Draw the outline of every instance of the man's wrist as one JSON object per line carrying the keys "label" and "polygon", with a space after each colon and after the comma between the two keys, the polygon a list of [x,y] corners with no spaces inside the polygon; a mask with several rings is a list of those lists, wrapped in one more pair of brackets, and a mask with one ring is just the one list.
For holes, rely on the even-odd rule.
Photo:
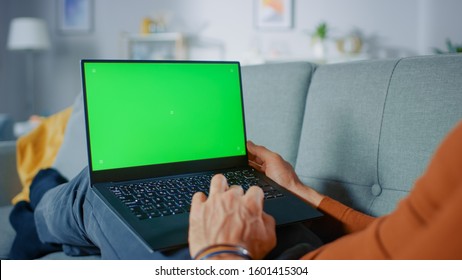
{"label": "man's wrist", "polygon": [[317,208],[324,197],[323,195],[322,195],[312,188],[303,184],[302,182],[298,182],[294,187],[292,191],[298,196],[313,206]]}

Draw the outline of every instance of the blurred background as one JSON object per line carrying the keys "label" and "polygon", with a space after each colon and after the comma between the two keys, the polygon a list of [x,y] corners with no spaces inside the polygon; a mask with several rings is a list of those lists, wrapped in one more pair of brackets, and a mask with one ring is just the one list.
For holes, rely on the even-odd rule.
{"label": "blurred background", "polygon": [[0,115],[7,116],[15,123],[29,122],[32,115],[47,116],[70,106],[81,90],[80,67],[79,63],[82,58],[129,59],[239,60],[243,65],[289,61],[309,61],[321,64],[367,59],[392,58],[461,51],[462,1],[457,0],[233,0],[15,0],[0,0]]}

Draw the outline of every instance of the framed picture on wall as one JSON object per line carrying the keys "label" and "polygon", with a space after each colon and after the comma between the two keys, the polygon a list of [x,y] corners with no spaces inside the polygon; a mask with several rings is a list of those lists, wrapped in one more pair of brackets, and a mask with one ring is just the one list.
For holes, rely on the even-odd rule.
{"label": "framed picture on wall", "polygon": [[288,29],[292,28],[293,24],[293,0],[254,0],[255,20],[256,27],[260,29]]}
{"label": "framed picture on wall", "polygon": [[61,33],[68,34],[83,33],[87,33],[91,32],[92,28],[93,8],[93,0],[58,0],[58,29]]}

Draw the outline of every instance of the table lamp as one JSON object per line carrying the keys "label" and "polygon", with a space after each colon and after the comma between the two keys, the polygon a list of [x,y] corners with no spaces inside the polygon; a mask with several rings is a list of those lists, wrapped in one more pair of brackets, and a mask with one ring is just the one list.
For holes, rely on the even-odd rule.
{"label": "table lamp", "polygon": [[7,48],[10,50],[25,51],[26,55],[26,75],[27,91],[29,110],[30,108],[30,114],[35,114],[34,87],[34,52],[49,49],[50,47],[50,41],[45,21],[41,19],[28,17],[23,17],[19,18],[15,18],[11,21],[7,43]]}

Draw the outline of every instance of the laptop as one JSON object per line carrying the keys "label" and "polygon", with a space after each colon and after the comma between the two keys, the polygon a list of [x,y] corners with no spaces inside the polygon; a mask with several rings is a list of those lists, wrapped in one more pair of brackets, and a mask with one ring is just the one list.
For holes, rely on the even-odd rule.
{"label": "laptop", "polygon": [[90,175],[92,188],[133,233],[151,251],[162,251],[187,245],[190,203],[192,195],[199,190],[208,194],[210,180],[214,174],[223,173],[230,184],[240,184],[245,190],[252,185],[260,185],[265,192],[264,210],[275,218],[277,225],[285,225],[320,217],[322,214],[262,174],[251,168],[248,162],[240,66],[238,62],[163,61],[108,60],[82,60],[81,65],[85,110],[85,116]]}

